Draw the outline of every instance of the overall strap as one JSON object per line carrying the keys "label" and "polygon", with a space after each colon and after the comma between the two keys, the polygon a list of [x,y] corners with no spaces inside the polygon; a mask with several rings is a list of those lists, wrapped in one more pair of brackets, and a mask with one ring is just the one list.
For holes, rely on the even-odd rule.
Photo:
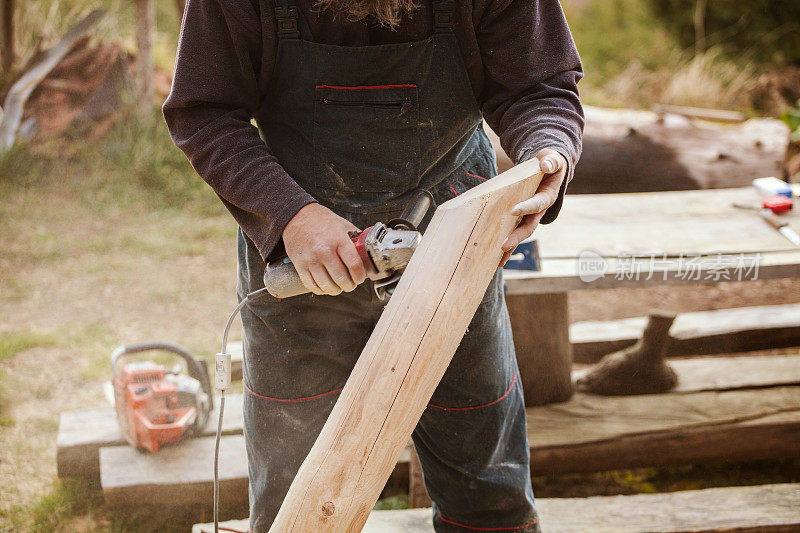
{"label": "overall strap", "polygon": [[435,33],[444,33],[453,31],[454,23],[454,4],[453,0],[433,0],[434,30]]}
{"label": "overall strap", "polygon": [[298,10],[295,4],[294,0],[275,0],[275,9],[277,24],[278,39],[300,39]]}

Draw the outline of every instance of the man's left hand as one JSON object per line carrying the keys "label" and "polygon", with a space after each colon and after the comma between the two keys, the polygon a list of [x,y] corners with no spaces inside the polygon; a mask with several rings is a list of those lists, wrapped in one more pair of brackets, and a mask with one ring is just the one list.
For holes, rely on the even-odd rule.
{"label": "man's left hand", "polygon": [[500,262],[500,268],[507,262],[514,250],[520,243],[532,235],[539,222],[548,208],[554,204],[557,199],[561,187],[566,176],[567,166],[567,161],[560,153],[552,149],[543,149],[536,156],[540,163],[544,176],[534,196],[518,204],[511,209],[510,214],[522,217],[519,223],[502,245],[503,255]]}

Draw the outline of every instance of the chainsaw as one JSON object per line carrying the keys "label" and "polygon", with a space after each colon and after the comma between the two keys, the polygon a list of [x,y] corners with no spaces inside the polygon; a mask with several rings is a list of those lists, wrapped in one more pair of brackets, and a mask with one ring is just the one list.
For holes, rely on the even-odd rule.
{"label": "chainsaw", "polygon": [[[421,234],[417,229],[434,203],[434,199],[428,191],[420,189],[416,191],[399,218],[391,220],[386,224],[380,222],[360,232],[353,232],[350,237],[367,270],[367,277],[373,281],[374,290],[380,300],[387,300],[391,295],[421,238]],[[267,291],[276,298],[286,298],[310,292],[304,285],[296,269],[288,257],[268,263],[264,275],[264,284]]]}
{"label": "chainsaw", "polygon": [[[112,381],[117,418],[123,435],[130,444],[136,448],[157,452],[162,445],[177,442],[188,435],[196,436],[205,427],[213,406],[212,391],[205,363],[181,347],[170,343],[147,343],[118,347],[111,356],[113,376]],[[135,361],[122,364],[121,360],[132,354],[153,350],[166,351],[178,356],[186,362],[187,374],[182,373],[181,364],[172,368],[150,361]]]}

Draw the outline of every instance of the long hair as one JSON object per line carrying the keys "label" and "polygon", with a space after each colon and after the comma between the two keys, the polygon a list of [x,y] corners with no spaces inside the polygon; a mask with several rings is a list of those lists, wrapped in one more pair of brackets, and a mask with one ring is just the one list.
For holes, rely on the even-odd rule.
{"label": "long hair", "polygon": [[382,25],[393,28],[399,25],[404,15],[408,14],[418,7],[416,0],[317,0],[316,4],[319,9],[330,9],[335,15],[344,15],[349,20],[355,22],[370,18]]}

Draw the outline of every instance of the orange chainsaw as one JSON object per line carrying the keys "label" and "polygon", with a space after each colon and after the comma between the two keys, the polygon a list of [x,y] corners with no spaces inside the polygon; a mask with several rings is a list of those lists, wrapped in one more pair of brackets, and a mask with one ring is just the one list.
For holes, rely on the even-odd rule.
{"label": "orange chainsaw", "polygon": [[[146,343],[119,347],[112,353],[113,387],[116,412],[121,431],[130,444],[137,448],[157,452],[162,445],[179,441],[186,435],[196,435],[205,427],[213,406],[212,392],[205,362],[198,359],[182,347],[168,343]],[[153,350],[166,351],[183,358],[188,374],[182,373],[181,364],[171,368],[149,361],[135,361],[121,364],[120,360],[128,355]]]}

